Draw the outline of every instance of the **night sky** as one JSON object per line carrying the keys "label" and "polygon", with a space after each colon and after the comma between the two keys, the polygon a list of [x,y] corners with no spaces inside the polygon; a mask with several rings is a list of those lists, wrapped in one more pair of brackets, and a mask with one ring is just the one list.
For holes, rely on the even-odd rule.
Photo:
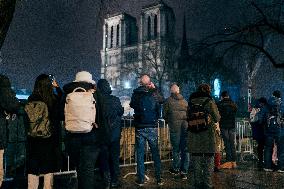
{"label": "night sky", "polygon": [[[10,76],[13,86],[19,89],[23,88],[32,89],[36,76],[42,73],[50,73],[54,74],[61,85],[74,80],[76,71],[86,70],[94,74],[96,79],[98,79],[100,70],[100,51],[102,47],[102,19],[109,14],[113,14],[119,12],[125,12],[137,18],[137,23],[140,24],[140,15],[142,7],[153,3],[153,0],[103,0],[103,5],[101,5],[99,0],[23,0],[17,2],[15,14],[2,50],[2,60],[0,66],[0,72]],[[243,0],[171,0],[164,0],[164,2],[173,8],[176,18],[176,38],[180,41],[182,34],[183,16],[186,15],[187,33],[188,42],[197,41],[210,34],[215,33],[240,22],[243,12],[248,6],[247,1]]]}

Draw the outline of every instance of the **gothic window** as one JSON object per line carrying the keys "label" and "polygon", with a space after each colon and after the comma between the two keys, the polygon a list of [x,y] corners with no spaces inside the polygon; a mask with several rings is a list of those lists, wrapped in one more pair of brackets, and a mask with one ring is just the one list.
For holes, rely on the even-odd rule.
{"label": "gothic window", "polygon": [[147,31],[147,39],[150,40],[151,40],[151,18],[149,15],[148,19],[148,23],[146,24],[148,24]]}
{"label": "gothic window", "polygon": [[110,38],[111,42],[110,40],[110,48],[113,48],[113,36],[114,38],[113,33],[113,26],[111,26],[111,32],[110,36],[111,34]]}
{"label": "gothic window", "polygon": [[154,20],[154,38],[158,37],[157,36],[157,15],[155,15]]}
{"label": "gothic window", "polygon": [[118,23],[117,27],[116,36],[116,46],[119,46],[119,42],[120,38],[119,40],[120,32],[120,27]]}

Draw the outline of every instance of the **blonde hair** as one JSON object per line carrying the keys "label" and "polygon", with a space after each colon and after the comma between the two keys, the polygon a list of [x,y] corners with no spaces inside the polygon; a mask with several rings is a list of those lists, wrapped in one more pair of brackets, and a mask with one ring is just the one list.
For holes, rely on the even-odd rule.
{"label": "blonde hair", "polygon": [[140,79],[140,84],[144,86],[149,85],[151,81],[149,76],[147,75],[142,75]]}

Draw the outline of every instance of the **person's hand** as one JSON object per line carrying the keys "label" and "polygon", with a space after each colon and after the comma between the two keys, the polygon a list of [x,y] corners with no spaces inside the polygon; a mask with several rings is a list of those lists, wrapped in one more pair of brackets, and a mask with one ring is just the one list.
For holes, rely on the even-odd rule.
{"label": "person's hand", "polygon": [[56,88],[60,86],[59,85],[57,81],[55,80],[52,81],[52,86]]}
{"label": "person's hand", "polygon": [[151,89],[155,89],[155,86],[153,82],[151,82],[148,84],[148,88]]}

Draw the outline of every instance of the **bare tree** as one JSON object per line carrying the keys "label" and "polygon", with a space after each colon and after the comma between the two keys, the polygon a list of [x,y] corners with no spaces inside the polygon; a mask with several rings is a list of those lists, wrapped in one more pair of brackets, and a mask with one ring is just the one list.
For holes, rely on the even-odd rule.
{"label": "bare tree", "polygon": [[15,8],[16,0],[0,0],[0,50],[3,44],[8,30],[13,17],[14,12]]}
{"label": "bare tree", "polygon": [[277,41],[284,40],[283,8],[283,4],[282,0],[277,3],[263,4],[265,3],[258,3],[253,0],[250,4],[252,9],[254,17],[247,22],[235,27],[230,27],[226,28],[223,32],[206,37],[201,43],[201,47],[198,51],[208,48],[216,47],[223,48],[224,55],[229,52],[244,48],[250,48],[257,52],[265,57],[272,63],[275,68],[284,68],[283,56],[278,56],[281,54],[279,50],[268,45],[270,40]]}

